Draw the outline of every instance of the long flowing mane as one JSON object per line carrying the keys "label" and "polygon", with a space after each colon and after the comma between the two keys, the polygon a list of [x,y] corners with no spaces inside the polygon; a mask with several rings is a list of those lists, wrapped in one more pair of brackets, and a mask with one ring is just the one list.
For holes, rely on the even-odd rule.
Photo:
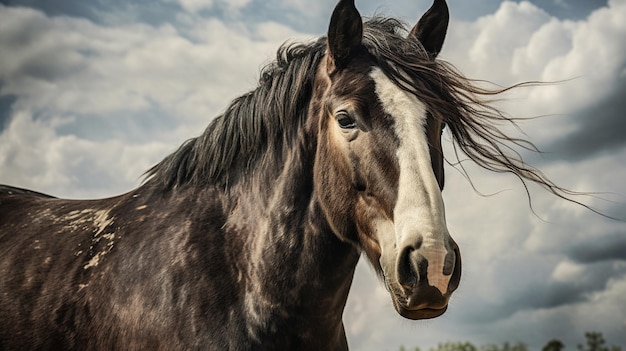
{"label": "long flowing mane", "polygon": [[234,100],[222,115],[215,118],[201,136],[188,140],[176,151],[149,170],[146,174],[150,180],[162,183],[166,188],[183,186],[189,184],[200,185],[210,183],[227,183],[233,176],[232,172],[235,168],[244,171],[252,166],[261,157],[269,157],[279,155],[283,146],[290,145],[294,139],[299,126],[306,116],[306,108],[310,99],[314,75],[320,60],[324,54],[324,43],[319,41],[314,43],[285,45],[278,50],[276,60],[264,68],[256,89]]}
{"label": "long flowing mane", "polygon": [[[175,152],[146,172],[148,179],[162,184],[165,188],[180,187],[188,184],[227,183],[230,178],[250,168],[261,159],[279,156],[294,140],[299,127],[305,119],[316,69],[325,53],[327,38],[322,37],[316,42],[285,45],[278,50],[276,60],[263,69],[257,88],[233,101],[223,114],[214,119],[201,136],[187,141]],[[477,81],[466,78],[452,65],[441,59],[432,60],[417,40],[406,40],[408,30],[404,23],[392,18],[374,17],[364,22],[363,44],[382,70],[401,87],[413,94],[426,104],[433,117],[441,119],[450,131],[458,158],[459,151],[480,166],[490,171],[511,173],[517,176],[526,188],[526,181],[537,183],[559,197],[572,201],[569,197],[575,193],[558,186],[533,167],[525,163],[517,150],[522,149],[538,151],[531,142],[505,134],[501,128],[503,124],[510,124],[517,128],[516,119],[508,116],[489,104],[489,98],[513,88],[535,83],[523,83],[505,88],[492,90],[480,87]]]}

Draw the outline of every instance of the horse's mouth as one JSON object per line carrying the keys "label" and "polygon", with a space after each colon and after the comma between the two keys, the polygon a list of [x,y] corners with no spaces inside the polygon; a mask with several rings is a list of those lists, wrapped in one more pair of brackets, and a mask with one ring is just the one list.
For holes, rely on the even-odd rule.
{"label": "horse's mouth", "polygon": [[393,289],[389,289],[394,307],[399,315],[405,318],[413,320],[432,319],[441,316],[447,311],[448,305],[448,298],[441,296],[441,299],[436,299],[439,301],[431,301],[430,303],[423,301],[419,303],[410,298],[408,299],[404,297]]}
{"label": "horse's mouth", "polygon": [[413,310],[405,308],[400,306],[396,307],[397,312],[403,317],[409,319],[413,320],[430,319],[438,317],[445,313],[447,309],[447,305],[442,308],[438,309],[434,308],[424,308]]}

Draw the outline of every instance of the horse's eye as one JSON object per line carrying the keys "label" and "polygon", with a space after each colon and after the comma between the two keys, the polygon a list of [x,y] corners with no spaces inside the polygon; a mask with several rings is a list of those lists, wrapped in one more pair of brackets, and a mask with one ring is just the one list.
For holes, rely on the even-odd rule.
{"label": "horse's eye", "polygon": [[357,125],[355,120],[346,112],[342,111],[337,114],[336,118],[340,128],[345,129],[352,129],[356,128]]}

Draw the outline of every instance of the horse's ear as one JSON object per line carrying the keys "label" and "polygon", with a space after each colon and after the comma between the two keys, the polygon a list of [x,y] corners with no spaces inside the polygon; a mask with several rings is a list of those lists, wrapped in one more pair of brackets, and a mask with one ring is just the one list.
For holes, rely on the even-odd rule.
{"label": "horse's ear", "polygon": [[445,0],[434,0],[433,4],[430,8],[420,19],[410,32],[409,36],[419,40],[428,53],[431,59],[433,59],[438,55],[442,48],[446,34],[449,21],[449,12]]}
{"label": "horse's ear", "polygon": [[340,0],[333,12],[328,31],[328,63],[327,61],[328,72],[331,73],[346,66],[355,53],[361,45],[363,34],[363,26],[361,16],[355,6],[355,0]]}

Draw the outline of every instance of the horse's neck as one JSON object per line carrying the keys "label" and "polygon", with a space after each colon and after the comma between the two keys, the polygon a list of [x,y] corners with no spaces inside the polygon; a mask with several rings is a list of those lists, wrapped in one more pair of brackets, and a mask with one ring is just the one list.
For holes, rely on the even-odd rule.
{"label": "horse's neck", "polygon": [[272,182],[258,181],[241,188],[233,204],[225,229],[245,236],[238,268],[245,286],[242,290],[250,332],[259,338],[271,337],[270,333],[281,333],[301,327],[309,333],[308,337],[329,339],[333,335],[313,335],[333,333],[338,337],[343,337],[341,318],[359,253],[354,247],[340,241],[333,233],[325,220],[317,201],[313,184],[312,165],[303,163],[303,159],[311,159],[299,153],[287,158],[285,164],[272,175]]}

